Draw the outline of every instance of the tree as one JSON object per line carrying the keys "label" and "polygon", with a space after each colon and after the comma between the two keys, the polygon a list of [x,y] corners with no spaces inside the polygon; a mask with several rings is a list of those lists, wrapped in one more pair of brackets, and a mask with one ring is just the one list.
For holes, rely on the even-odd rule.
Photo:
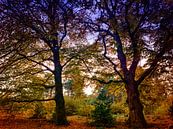
{"label": "tree", "polygon": [[[69,95],[73,95],[76,97],[84,96],[84,94],[83,89],[88,86],[93,85],[95,85],[95,83],[93,80],[92,75],[99,76],[104,74],[104,73],[99,71],[98,68],[98,67],[104,69],[104,67],[108,65],[107,60],[106,62],[104,58],[101,54],[102,49],[100,44],[96,42],[92,43],[87,41],[86,44],[77,46],[78,47],[80,47],[80,51],[82,52],[78,52],[78,55],[76,59],[75,57],[75,60],[70,61],[63,72],[63,77],[67,80],[64,87],[67,91]],[[105,74],[106,77],[109,74]],[[75,52],[77,49],[76,47]]]}
{"label": "tree", "polygon": [[[8,56],[4,57],[8,59],[7,63],[3,64],[5,69],[3,70],[1,74],[0,85],[0,93],[1,103],[11,104],[18,105],[22,105],[15,102],[20,102],[25,103],[39,101],[48,101],[53,100],[53,96],[48,97],[44,94],[46,94],[48,89],[52,87],[52,80],[50,80],[50,73],[47,72],[40,66],[31,61],[29,61],[21,56],[16,54],[14,58],[8,58]],[[22,52],[24,53],[33,53],[36,48],[38,49],[38,46],[34,43],[35,48],[29,47]],[[45,57],[46,52],[42,53],[40,51],[40,55],[33,58],[31,59],[37,59],[38,57],[42,60],[41,56]],[[34,45],[31,43],[30,42],[30,46]],[[32,52],[30,49],[32,48]],[[15,51],[12,52],[15,53]]]}
{"label": "tree", "polygon": [[103,126],[110,127],[114,125],[113,117],[111,113],[111,108],[110,108],[113,101],[111,96],[108,96],[107,91],[103,86],[99,92],[99,94],[96,99],[94,103],[95,107],[95,109],[92,113],[93,123],[94,124],[97,126]]}
{"label": "tree", "polygon": [[[67,57],[65,61],[60,59],[63,52],[64,43],[68,43],[67,40],[70,37],[68,27],[71,26],[74,17],[73,10],[73,5],[69,1],[57,0],[32,0],[34,1],[18,0],[15,1],[11,0],[2,0],[0,3],[0,9],[1,15],[0,13],[1,20],[0,24],[2,37],[1,44],[9,45],[7,43],[11,43],[12,48],[14,47],[14,50],[19,56],[35,63],[36,64],[41,66],[48,71],[54,75],[55,98],[54,99],[56,103],[56,124],[68,124],[66,117],[64,100],[63,96],[62,75],[62,71],[64,67],[68,64],[68,62],[74,58],[74,56],[70,57]],[[37,56],[40,51],[28,53],[24,53],[22,47],[26,44],[32,44],[37,44],[45,50],[45,47],[50,53],[50,57],[46,59],[42,59],[38,58],[37,59],[33,59],[34,56]],[[51,61],[54,68],[53,70],[47,66],[46,60]],[[14,46],[16,43],[18,47],[16,49]],[[23,48],[29,48],[27,46]],[[33,50],[35,47],[33,45]],[[67,37],[68,34],[68,38]]]}
{"label": "tree", "polygon": [[[127,101],[129,109],[129,117],[128,121],[129,125],[134,127],[141,128],[146,127],[147,124],[143,114],[143,106],[140,100],[140,94],[138,89],[140,85],[145,79],[148,76],[156,69],[158,65],[173,48],[172,39],[173,32],[172,11],[172,3],[160,0],[161,1],[149,0],[145,1],[135,0],[128,1],[118,0],[115,1],[111,0],[103,0],[99,1],[94,1],[90,6],[89,11],[91,17],[84,18],[83,23],[91,30],[95,32],[99,33],[99,38],[103,45],[104,51],[104,56],[112,65],[116,74],[122,80],[125,85],[127,96]],[[148,64],[145,70],[140,76],[136,76],[136,70],[140,62],[143,58],[147,60]],[[109,49],[114,49],[114,54],[110,53]],[[113,46],[109,44],[113,42]]]}

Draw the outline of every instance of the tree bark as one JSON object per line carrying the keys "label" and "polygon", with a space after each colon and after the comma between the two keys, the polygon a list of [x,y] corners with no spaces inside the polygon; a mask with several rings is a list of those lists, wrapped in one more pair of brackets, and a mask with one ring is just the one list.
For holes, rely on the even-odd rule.
{"label": "tree bark", "polygon": [[68,123],[66,116],[65,107],[65,103],[63,93],[62,78],[62,67],[60,63],[59,54],[59,52],[57,48],[55,48],[55,51],[53,52],[54,62],[55,71],[54,69],[55,88],[55,99],[56,105],[55,112],[56,116],[55,117],[55,121],[57,125],[67,125]]}
{"label": "tree bark", "polygon": [[143,111],[143,105],[141,103],[139,95],[138,86],[131,82],[129,84],[128,83],[126,87],[127,93],[127,101],[129,109],[129,114],[128,123],[130,127],[137,128],[145,128],[147,125],[147,123],[144,116]]}

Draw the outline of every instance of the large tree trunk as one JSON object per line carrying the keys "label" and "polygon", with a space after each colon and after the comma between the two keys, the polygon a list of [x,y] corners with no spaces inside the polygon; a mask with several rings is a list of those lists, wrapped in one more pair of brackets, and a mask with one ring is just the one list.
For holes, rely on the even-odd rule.
{"label": "large tree trunk", "polygon": [[136,128],[145,128],[147,125],[146,121],[144,117],[143,110],[143,105],[141,103],[139,95],[138,86],[137,86],[133,84],[128,84],[126,88],[127,92],[127,101],[129,108],[129,116],[128,123],[131,127]]}
{"label": "large tree trunk", "polygon": [[58,125],[64,125],[68,124],[66,117],[65,107],[65,103],[63,95],[63,91],[62,82],[59,80],[61,80],[61,76],[59,73],[59,76],[55,76],[56,80],[55,78],[55,84],[56,88],[54,89],[56,89],[55,94],[56,110],[55,108],[56,116],[56,118],[55,118],[57,126]]}
{"label": "large tree trunk", "polygon": [[65,103],[63,95],[62,77],[62,69],[59,58],[59,52],[57,51],[53,53],[54,59],[54,64],[55,68],[54,72],[55,86],[55,98],[56,106],[55,110],[56,114],[55,119],[57,125],[67,125],[68,123],[66,117],[65,107]]}

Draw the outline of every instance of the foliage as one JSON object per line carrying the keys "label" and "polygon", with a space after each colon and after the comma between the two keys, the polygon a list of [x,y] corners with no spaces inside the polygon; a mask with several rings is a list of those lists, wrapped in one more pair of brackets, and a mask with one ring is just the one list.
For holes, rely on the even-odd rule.
{"label": "foliage", "polygon": [[123,103],[125,102],[120,101],[119,103],[115,102],[111,105],[111,110],[113,114],[118,115],[118,114],[127,115],[128,113],[128,108],[127,104]]}
{"label": "foliage", "polygon": [[83,100],[83,104],[79,105],[79,108],[77,110],[77,114],[81,116],[84,116],[91,117],[92,112],[95,108],[93,105],[85,100]]}
{"label": "foliage", "polygon": [[46,101],[48,102],[44,102],[43,105],[46,112],[46,119],[51,120],[53,116],[52,116],[55,111],[54,112],[55,108],[55,102],[53,101]]}
{"label": "foliage", "polygon": [[[161,103],[161,102],[165,100],[167,95],[166,92],[166,86],[163,82],[161,77],[160,76],[162,75],[156,74],[158,75],[154,75],[154,73],[148,77],[140,84],[139,89],[140,95],[140,99],[144,107],[144,113],[150,115],[148,114],[153,114],[158,107]],[[144,68],[140,67],[138,67],[136,71],[136,76],[140,75],[144,70]]]}
{"label": "foliage", "polygon": [[154,115],[169,115],[170,111],[169,113],[169,110],[172,104],[172,96],[169,96],[161,102],[158,106],[158,108],[157,106],[154,112]]}
{"label": "foliage", "polygon": [[[63,93],[62,78],[62,74],[68,74],[69,71],[63,68],[70,67],[71,76],[64,77],[74,81],[70,88],[70,92],[76,96],[83,96],[82,90],[84,86],[85,76],[90,73],[89,77],[103,72],[96,71],[104,71],[108,76],[107,72],[113,74],[113,79],[118,79],[124,83],[127,91],[127,98],[129,106],[129,118],[131,125],[138,125],[143,128],[146,124],[143,114],[143,109],[139,98],[140,94],[143,103],[145,107],[145,112],[150,114],[149,109],[152,109],[151,112],[158,106],[158,111],[161,106],[157,103],[151,108],[152,102],[162,100],[161,97],[156,97],[160,94],[167,96],[165,93],[172,93],[167,91],[165,92],[160,86],[158,89],[156,84],[148,88],[150,84],[142,84],[147,77],[156,70],[158,65],[166,63],[172,52],[173,47],[172,42],[173,29],[172,20],[172,3],[161,0],[154,0],[144,1],[140,0],[129,1],[125,0],[111,1],[102,0],[88,3],[87,1],[80,1],[62,0],[58,1],[54,0],[50,1],[43,0],[23,1],[2,0],[0,3],[0,33],[0,73],[3,77],[0,77],[0,97],[14,101],[27,101],[38,100],[54,96],[51,94],[45,94],[45,90],[50,89],[49,85],[52,85],[50,92],[56,94],[54,99],[56,102],[56,112],[57,116],[62,116],[65,118],[57,118],[57,123],[62,124],[68,123],[66,120]],[[87,36],[90,37],[92,34],[98,38],[95,43],[88,45],[93,48],[89,50],[87,45],[80,50],[81,45],[77,45],[74,41],[81,44],[80,39],[86,44]],[[81,107],[76,107],[72,104],[67,102],[69,113],[81,111],[83,107],[88,107],[83,102]],[[136,72],[140,62],[144,57],[147,61],[145,68],[138,76]],[[99,55],[103,54],[109,65],[104,65]],[[95,110],[103,110],[106,108],[104,104],[100,104]],[[97,47],[98,42],[102,42],[103,47]],[[156,87],[158,91],[148,94],[147,92],[153,91]],[[35,113],[40,114],[42,111],[38,108]],[[46,78],[46,73],[50,73],[52,75]],[[100,49],[99,53],[95,54],[94,51]],[[170,83],[168,91],[172,90]],[[103,67],[96,66],[100,63]],[[75,67],[80,63],[80,67]],[[54,65],[54,69],[50,68]],[[69,62],[75,59],[72,63]],[[154,81],[147,81],[151,83]],[[147,102],[146,100],[152,100]],[[84,112],[82,114],[88,114]],[[41,86],[37,83],[42,84]]]}
{"label": "foliage", "polygon": [[35,105],[34,113],[32,117],[29,118],[33,119],[37,119],[44,118],[46,117],[45,114],[46,116],[46,111],[42,103],[41,102],[37,102]]}
{"label": "foliage", "polygon": [[145,114],[153,114],[160,104],[164,101],[166,97],[164,87],[164,86],[158,83],[160,82],[154,79],[150,78],[151,79],[146,79],[146,81],[140,85],[141,100],[144,106],[144,110]]}
{"label": "foliage", "polygon": [[113,114],[117,115],[119,114],[123,115],[127,115],[129,112],[128,106],[126,100],[127,102],[127,96],[125,88],[123,83],[113,83],[111,84],[112,83],[106,85],[108,92],[109,96],[112,96],[113,100],[113,103],[111,105],[111,110]]}
{"label": "foliage", "polygon": [[66,111],[67,115],[76,115],[87,116],[91,116],[91,112],[94,108],[94,106],[89,103],[88,100],[87,100],[84,98],[71,98],[67,96],[65,98]]}
{"label": "foliage", "polygon": [[94,104],[95,105],[95,109],[92,113],[92,119],[94,120],[92,124],[96,125],[97,126],[107,126],[109,127],[113,125],[114,124],[113,117],[111,112],[111,108],[110,107],[112,103],[112,99],[111,97],[107,95],[107,93],[105,89],[101,89],[101,90]]}
{"label": "foliage", "polygon": [[81,103],[78,99],[74,99],[69,97],[65,97],[65,101],[66,113],[68,115],[73,115],[77,114],[77,109]]}

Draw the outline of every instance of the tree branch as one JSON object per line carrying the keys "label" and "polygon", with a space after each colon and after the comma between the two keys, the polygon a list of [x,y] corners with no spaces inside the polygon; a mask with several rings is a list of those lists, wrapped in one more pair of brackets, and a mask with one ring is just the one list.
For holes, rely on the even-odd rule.
{"label": "tree branch", "polygon": [[146,70],[144,72],[137,81],[136,80],[137,85],[141,84],[142,81],[151,73],[152,73],[155,68],[156,67],[157,67],[158,62],[162,59],[164,54],[165,54],[165,49],[161,49],[163,50],[159,52],[161,53],[158,53],[155,57],[155,58],[152,62],[149,68]]}
{"label": "tree branch", "polygon": [[115,72],[119,75],[121,79],[125,82],[125,80],[123,76],[121,74],[117,69],[117,65],[107,56],[107,48],[105,40],[105,36],[103,36],[102,39],[103,39],[104,53],[105,54],[103,54],[106,59],[113,65]]}
{"label": "tree branch", "polygon": [[91,79],[97,81],[101,84],[105,84],[116,83],[123,83],[123,81],[121,80],[113,80],[105,81],[97,78],[93,78]]}
{"label": "tree branch", "polygon": [[64,12],[63,17],[64,23],[63,28],[64,26],[64,32],[59,42],[60,44],[59,46],[61,49],[62,43],[67,34],[67,30],[68,16],[67,12],[62,6],[61,8]]}
{"label": "tree branch", "polygon": [[8,101],[21,103],[24,102],[30,102],[28,103],[35,102],[42,102],[56,100],[53,98],[49,98],[51,99],[40,99],[26,100],[22,100],[12,99]]}
{"label": "tree branch", "polygon": [[55,87],[55,85],[50,86],[52,85],[47,85],[39,83],[29,83],[34,86],[34,85],[39,86],[41,86],[45,88],[46,89],[51,89]]}
{"label": "tree branch", "polygon": [[140,60],[140,51],[138,47],[137,42],[135,38],[139,38],[134,36],[136,35],[135,34],[138,29],[139,28],[142,21],[141,20],[143,20],[144,17],[141,18],[138,24],[134,31],[132,32],[130,23],[128,19],[128,15],[129,15],[128,11],[130,6],[131,6],[132,2],[131,2],[127,5],[125,5],[125,21],[127,25],[127,29],[129,36],[131,40],[133,52],[133,57],[131,65],[129,69],[129,70],[133,77],[135,76],[135,72],[138,64]]}
{"label": "tree branch", "polygon": [[113,37],[117,44],[117,50],[118,58],[120,61],[122,70],[125,76],[128,72],[129,72],[127,68],[127,63],[126,65],[127,61],[126,63],[126,57],[123,51],[123,48],[121,40],[119,35],[118,32],[115,32],[114,35],[114,37]]}
{"label": "tree branch", "polygon": [[73,56],[71,57],[62,65],[62,69],[74,58],[77,56]]}
{"label": "tree branch", "polygon": [[28,58],[32,56],[27,56],[23,54],[19,53],[17,53],[29,61],[31,61],[46,68],[46,69],[52,73],[53,73],[53,70],[52,70],[47,66],[40,62],[38,62],[30,58]]}

